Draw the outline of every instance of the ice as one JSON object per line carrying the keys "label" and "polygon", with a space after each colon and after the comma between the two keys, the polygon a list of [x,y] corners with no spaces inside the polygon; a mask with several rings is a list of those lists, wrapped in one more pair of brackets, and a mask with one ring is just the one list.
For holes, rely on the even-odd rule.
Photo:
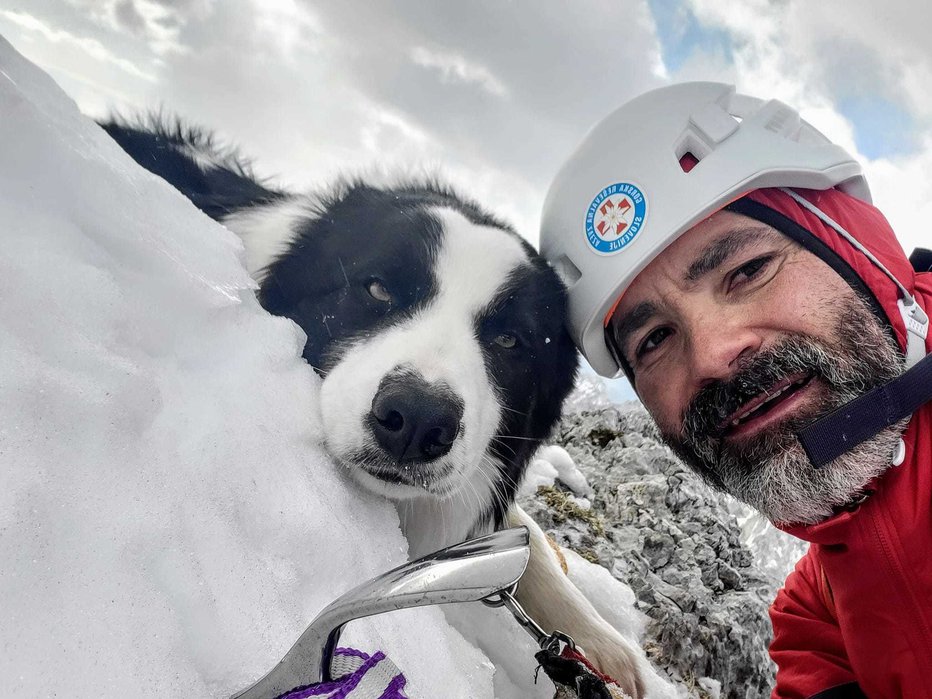
{"label": "ice", "polygon": [[808,543],[794,537],[778,529],[762,515],[743,503],[732,499],[728,503],[728,511],[734,515],[740,528],[740,541],[750,549],[759,568],[777,580],[784,580],[808,549]]}
{"label": "ice", "polygon": [[519,489],[519,495],[529,495],[537,492],[538,487],[548,487],[553,486],[559,475],[557,470],[548,460],[537,458],[533,458],[530,463],[521,482]]}
{"label": "ice", "polygon": [[534,457],[550,463],[557,472],[557,478],[577,496],[583,497],[591,494],[591,489],[584,474],[579,470],[572,458],[563,447],[556,445],[548,445],[541,448]]}
{"label": "ice", "polygon": [[[198,213],[182,196],[131,162],[47,77],[0,40],[0,220],[4,245],[0,263],[0,600],[0,673],[3,697],[225,697],[259,677],[283,655],[316,612],[344,590],[406,560],[406,547],[394,508],[348,484],[321,449],[316,406],[318,378],[300,358],[303,336],[291,322],[267,315],[256,303],[235,236]],[[449,627],[437,608],[390,615],[349,626],[346,638],[365,650],[384,649],[408,677],[411,696],[491,697],[491,666],[484,656]]]}
{"label": "ice", "polygon": [[519,491],[519,495],[528,495],[536,492],[539,487],[549,487],[554,485],[558,480],[570,489],[574,494],[573,499],[584,508],[589,506],[585,496],[591,495],[591,489],[584,475],[576,466],[572,458],[560,445],[544,445],[538,450],[532,459],[521,483]]}

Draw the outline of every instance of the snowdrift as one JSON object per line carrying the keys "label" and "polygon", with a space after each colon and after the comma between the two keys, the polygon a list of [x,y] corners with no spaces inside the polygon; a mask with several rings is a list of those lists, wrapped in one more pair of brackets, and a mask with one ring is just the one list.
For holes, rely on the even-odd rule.
{"label": "snowdrift", "polygon": [[[137,166],[42,73],[0,39],[0,219],[4,252],[0,258],[0,600],[0,670],[4,696],[139,697],[224,697],[256,680],[278,660],[320,608],[347,589],[407,559],[394,508],[348,485],[318,447],[317,377],[300,358],[303,336],[293,323],[267,315],[253,298],[253,285],[239,260],[239,240],[195,210],[181,195]],[[351,625],[346,640],[368,650],[384,649],[407,675],[411,696],[491,697],[491,664],[449,627],[438,609],[424,609]]]}

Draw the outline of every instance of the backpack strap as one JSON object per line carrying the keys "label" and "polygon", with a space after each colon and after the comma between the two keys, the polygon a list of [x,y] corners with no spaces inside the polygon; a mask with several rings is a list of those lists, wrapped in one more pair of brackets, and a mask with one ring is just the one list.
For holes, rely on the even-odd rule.
{"label": "backpack strap", "polygon": [[917,273],[928,272],[932,272],[932,250],[921,248],[916,248],[909,257],[910,262]]}

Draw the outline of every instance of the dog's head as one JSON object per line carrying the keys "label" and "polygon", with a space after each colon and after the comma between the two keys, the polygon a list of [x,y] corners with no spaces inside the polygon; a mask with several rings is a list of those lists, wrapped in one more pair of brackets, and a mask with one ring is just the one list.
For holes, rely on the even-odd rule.
{"label": "dog's head", "polygon": [[[322,377],[322,410],[328,450],[367,487],[395,499],[430,494],[444,498],[467,488],[487,487],[487,493],[462,493],[505,508],[531,454],[552,429],[575,376],[576,352],[564,327],[565,290],[553,271],[508,227],[442,187],[430,183],[385,190],[352,183],[328,198],[275,204],[279,216],[287,216],[291,237],[261,273],[260,301],[271,312],[291,318],[308,334],[304,357]],[[247,247],[262,245],[244,235]]]}

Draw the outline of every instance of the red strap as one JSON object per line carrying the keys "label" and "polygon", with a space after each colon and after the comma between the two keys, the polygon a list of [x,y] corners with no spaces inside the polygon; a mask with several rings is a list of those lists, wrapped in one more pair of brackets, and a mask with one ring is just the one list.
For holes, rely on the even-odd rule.
{"label": "red strap", "polygon": [[607,684],[612,684],[620,686],[614,679],[598,670],[585,656],[575,649],[567,645],[562,649],[561,654],[562,657],[580,662],[597,677]]}

